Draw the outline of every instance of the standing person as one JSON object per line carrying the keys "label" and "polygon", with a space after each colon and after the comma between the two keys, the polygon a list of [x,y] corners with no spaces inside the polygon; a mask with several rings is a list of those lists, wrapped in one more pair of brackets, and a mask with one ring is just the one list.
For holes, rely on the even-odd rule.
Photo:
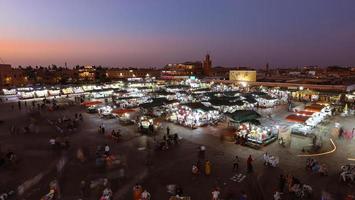
{"label": "standing person", "polygon": [[252,162],[253,160],[251,156],[250,154],[247,160],[247,169],[248,173],[252,172],[253,170]]}
{"label": "standing person", "polygon": [[150,200],[151,196],[151,194],[145,189],[141,195],[141,200]]}
{"label": "standing person", "polygon": [[281,192],[283,192],[286,181],[286,179],[282,173],[279,178],[279,192],[283,193]]}
{"label": "standing person", "polygon": [[102,124],[101,129],[102,134],[104,135],[105,133],[105,128],[104,124]]}
{"label": "standing person", "polygon": [[218,188],[215,188],[212,192],[212,200],[219,200],[220,190],[219,192]]}
{"label": "standing person", "polygon": [[203,160],[205,159],[205,155],[206,147],[202,145],[199,147],[199,158]]}
{"label": "standing person", "polygon": [[151,133],[154,133],[154,126],[155,125],[151,124],[149,125],[149,129]]}
{"label": "standing person", "polygon": [[22,102],[18,101],[18,109],[21,110],[21,103]]}
{"label": "standing person", "polygon": [[207,160],[205,163],[205,175],[209,176],[211,173],[211,165],[210,161]]}
{"label": "standing person", "polygon": [[269,165],[269,156],[267,152],[266,151],[263,155],[264,163],[264,165]]}
{"label": "standing person", "polygon": [[183,190],[181,186],[179,185],[177,185],[176,188],[176,192],[175,192],[177,196],[182,197],[183,195]]}
{"label": "standing person", "polygon": [[108,144],[105,144],[104,150],[107,157],[108,156],[110,155],[110,148]]}
{"label": "standing person", "polygon": [[288,188],[288,192],[289,190],[290,192],[293,185],[293,181],[292,176],[291,174],[288,174],[286,178]]}
{"label": "standing person", "polygon": [[55,191],[54,192],[55,199],[60,199],[61,197],[61,193],[59,185],[57,180],[54,180],[50,182],[49,185],[51,191]]}
{"label": "standing person", "polygon": [[138,184],[136,184],[133,188],[133,200],[140,200],[141,198],[142,191],[142,187]]}
{"label": "standing person", "polygon": [[241,195],[240,200],[247,200],[248,198],[247,197],[247,193],[246,195],[245,191],[241,191]]}
{"label": "standing person", "polygon": [[198,176],[199,172],[199,168],[194,164],[192,166],[192,173],[194,176]]}
{"label": "standing person", "polygon": [[167,136],[171,135],[170,134],[170,130],[169,126],[167,126],[166,131]]}
{"label": "standing person", "polygon": [[233,171],[235,171],[239,169],[239,157],[237,156],[235,156],[235,158],[233,162]]}

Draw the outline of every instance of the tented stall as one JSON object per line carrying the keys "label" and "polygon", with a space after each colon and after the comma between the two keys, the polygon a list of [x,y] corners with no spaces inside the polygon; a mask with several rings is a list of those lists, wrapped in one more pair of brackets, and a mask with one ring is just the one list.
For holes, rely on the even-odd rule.
{"label": "tented stall", "polygon": [[243,122],[247,122],[251,120],[255,120],[259,118],[260,116],[260,114],[253,110],[238,110],[232,113],[228,113],[225,115],[231,119],[231,122],[241,123]]}
{"label": "tented stall", "polygon": [[179,106],[175,109],[173,109],[168,117],[169,120],[179,124],[193,128],[206,125],[213,124],[217,123],[219,121],[220,117],[220,116],[219,112],[211,107],[208,107],[201,103],[189,103],[187,104],[183,104]]}
{"label": "tented stall", "polygon": [[115,109],[112,111],[112,115],[118,118],[120,122],[120,123],[125,124],[130,124],[134,122],[135,117],[137,114],[136,110],[132,109]]}
{"label": "tented stall", "polygon": [[234,112],[226,114],[227,117],[229,117],[231,123],[237,128],[236,135],[236,139],[237,143],[248,145],[255,147],[260,147],[276,140],[278,135],[278,131],[276,127],[266,127],[262,125],[258,119],[261,116],[256,111],[250,110],[238,110]]}
{"label": "tented stall", "polygon": [[100,101],[85,101],[82,103],[80,104],[86,107],[87,107],[87,111],[90,113],[94,113],[98,112],[98,110],[99,106],[103,103]]}
{"label": "tented stall", "polygon": [[62,92],[64,95],[73,94],[74,92],[72,87],[66,87],[68,88],[64,88],[63,87]]}
{"label": "tented stall", "polygon": [[96,91],[93,91],[90,96],[94,98],[106,98],[112,96],[113,92],[113,90],[100,90]]}
{"label": "tented stall", "polygon": [[76,94],[84,93],[84,91],[82,87],[73,87],[73,92]]}
{"label": "tented stall", "polygon": [[59,96],[60,94],[60,89],[56,89],[52,88],[53,89],[49,89],[48,92],[49,96]]}
{"label": "tented stall", "polygon": [[16,89],[2,89],[2,93],[5,95],[16,95],[17,93]]}
{"label": "tented stall", "polygon": [[35,92],[35,96],[38,98],[47,97],[48,95],[48,90],[44,89],[42,90],[36,90]]}
{"label": "tented stall", "polygon": [[147,115],[144,115],[140,117],[137,123],[138,123],[139,130],[143,133],[151,133],[157,130],[161,127],[161,124],[159,120],[151,116]]}

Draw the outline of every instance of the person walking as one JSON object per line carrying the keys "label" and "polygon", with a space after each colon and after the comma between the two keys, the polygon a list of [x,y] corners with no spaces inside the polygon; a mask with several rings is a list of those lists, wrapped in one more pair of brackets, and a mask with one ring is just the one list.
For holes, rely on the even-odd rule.
{"label": "person walking", "polygon": [[279,192],[281,192],[282,193],[284,189],[286,181],[286,179],[282,173],[279,178]]}
{"label": "person walking", "polygon": [[141,196],[141,200],[150,200],[151,196],[151,195],[146,189],[142,192]]}
{"label": "person walking", "polygon": [[209,176],[211,173],[211,165],[210,161],[207,160],[205,163],[205,175]]}
{"label": "person walking", "polygon": [[233,171],[237,171],[239,168],[239,157],[237,156],[236,155],[233,161]]}
{"label": "person walking", "polygon": [[247,193],[246,195],[245,191],[241,191],[241,195],[240,200],[247,200],[248,198],[247,197]]}
{"label": "person walking", "polygon": [[166,131],[166,135],[169,136],[170,134],[170,130],[169,126],[167,126]]}
{"label": "person walking", "polygon": [[219,200],[220,192],[218,189],[219,188],[215,188],[212,192],[212,200]]}
{"label": "person walking", "polygon": [[250,173],[254,170],[253,169],[252,163],[253,159],[252,158],[250,154],[247,160],[247,172]]}
{"label": "person walking", "polygon": [[198,176],[199,172],[199,167],[198,169],[197,165],[193,164],[192,167],[192,173],[194,176]]}
{"label": "person walking", "polygon": [[141,185],[137,184],[133,187],[133,200],[139,200],[141,199],[141,195],[143,191],[142,192],[142,188]]}
{"label": "person walking", "polygon": [[105,151],[105,155],[108,156],[110,155],[110,148],[108,144],[105,144],[104,151]]}
{"label": "person walking", "polygon": [[199,159],[204,160],[205,159],[205,155],[206,147],[202,145],[199,147],[199,150],[198,155]]}

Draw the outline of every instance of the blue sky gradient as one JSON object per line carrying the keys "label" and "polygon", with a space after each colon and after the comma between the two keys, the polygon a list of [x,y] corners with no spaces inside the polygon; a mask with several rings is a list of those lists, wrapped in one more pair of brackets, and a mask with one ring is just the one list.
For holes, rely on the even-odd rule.
{"label": "blue sky gradient", "polygon": [[63,64],[66,60],[70,65],[83,64],[97,64],[116,67],[128,66],[143,67],[159,67],[167,63],[181,62],[189,60],[201,60],[206,52],[211,52],[214,65],[233,66],[248,66],[259,67],[268,62],[273,66],[334,65],[355,65],[355,0],[219,0],[103,0],[35,0],[31,1],[19,0],[0,0],[0,57],[14,65],[34,65]]}

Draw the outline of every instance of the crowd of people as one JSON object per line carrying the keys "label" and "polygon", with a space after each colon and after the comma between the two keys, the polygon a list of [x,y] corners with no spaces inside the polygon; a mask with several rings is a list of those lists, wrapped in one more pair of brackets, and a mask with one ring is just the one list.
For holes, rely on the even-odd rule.
{"label": "crowd of people", "polygon": [[322,175],[325,176],[328,174],[328,170],[325,164],[320,164],[316,159],[310,158],[306,160],[306,169],[309,170],[313,173],[317,173]]}
{"label": "crowd of people", "polygon": [[151,198],[151,194],[139,184],[135,184],[133,188],[133,200],[150,200]]}

